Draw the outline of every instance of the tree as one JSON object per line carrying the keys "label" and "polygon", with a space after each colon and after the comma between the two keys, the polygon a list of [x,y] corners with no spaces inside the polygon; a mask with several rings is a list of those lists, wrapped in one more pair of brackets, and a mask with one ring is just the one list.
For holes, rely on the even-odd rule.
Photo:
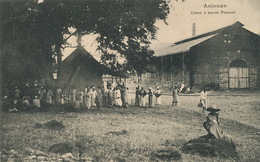
{"label": "tree", "polygon": [[[37,57],[40,69],[48,70],[45,65],[52,65],[56,60],[58,63],[58,71],[59,73],[62,57],[61,50],[66,44],[65,34],[73,34],[78,33],[83,35],[93,33],[98,35],[97,40],[99,44],[98,50],[102,51],[104,63],[113,61],[111,56],[116,52],[126,59],[122,66],[110,66],[116,69],[124,69],[135,70],[141,73],[144,68],[150,61],[154,52],[149,49],[150,40],[157,38],[155,36],[157,29],[154,25],[157,19],[165,20],[169,12],[169,8],[167,0],[91,0],[46,0],[41,3],[31,0],[19,1],[19,5],[11,1],[1,2],[1,8],[10,8],[3,11],[0,15],[10,15],[6,17],[2,16],[4,20],[2,33],[5,37],[12,36],[6,43],[5,46],[9,44],[15,44],[11,41],[16,37],[23,40],[26,35],[26,40],[31,50],[28,55]],[[7,26],[12,26],[22,34],[20,35],[5,34],[13,31]],[[72,33],[68,30],[71,27],[75,28],[76,32]],[[19,23],[19,29],[11,24]],[[13,6],[18,6],[18,9],[13,8]],[[23,28],[26,30],[21,30],[20,27]],[[10,14],[10,9],[12,9]]]}

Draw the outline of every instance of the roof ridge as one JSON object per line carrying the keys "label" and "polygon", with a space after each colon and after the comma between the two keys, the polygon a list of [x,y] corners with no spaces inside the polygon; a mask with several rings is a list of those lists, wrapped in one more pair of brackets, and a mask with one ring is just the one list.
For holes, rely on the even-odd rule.
{"label": "roof ridge", "polygon": [[187,38],[184,39],[176,42],[171,45],[172,46],[176,45],[189,41],[196,39],[200,39],[199,38],[215,34],[220,32],[229,27],[236,25],[244,26],[245,25],[238,21],[234,23],[230,25],[229,25],[216,29],[212,31],[206,32],[199,35],[194,36]]}

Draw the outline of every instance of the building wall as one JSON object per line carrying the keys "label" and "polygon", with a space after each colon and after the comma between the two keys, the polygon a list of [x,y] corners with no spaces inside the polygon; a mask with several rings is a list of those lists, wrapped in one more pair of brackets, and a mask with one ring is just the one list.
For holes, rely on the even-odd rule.
{"label": "building wall", "polygon": [[78,67],[74,68],[70,67],[63,67],[61,77],[59,81],[59,87],[60,87],[65,90],[67,90],[72,86],[76,86],[74,87],[78,90],[82,90],[87,86],[94,86],[96,87],[102,84],[102,74],[100,74],[94,71],[92,71],[86,66],[80,66],[80,69],[77,70]]}
{"label": "building wall", "polygon": [[[191,49],[192,65],[192,73],[191,71],[192,79],[192,85],[195,87],[202,87],[206,85],[208,86],[217,87],[225,89],[229,89],[229,69],[231,62],[237,59],[240,59],[246,62],[249,68],[249,88],[253,89],[259,87],[259,69],[260,65],[258,60],[260,59],[259,51],[257,48],[257,44],[252,43],[252,39],[255,40],[255,38],[252,38],[251,34],[247,32],[238,30],[234,30],[234,33],[226,31],[231,35],[229,43],[224,42],[224,32],[215,37],[198,46]],[[243,39],[241,44],[237,44],[233,38],[239,32]]]}

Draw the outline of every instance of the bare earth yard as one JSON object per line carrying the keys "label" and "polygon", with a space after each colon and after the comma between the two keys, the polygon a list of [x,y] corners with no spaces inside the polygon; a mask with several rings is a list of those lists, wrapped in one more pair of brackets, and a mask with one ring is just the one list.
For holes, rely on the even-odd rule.
{"label": "bare earth yard", "polygon": [[[150,153],[159,148],[166,140],[170,140],[174,142],[182,157],[181,161],[236,161],[239,159],[227,159],[203,157],[197,155],[185,154],[181,152],[180,148],[188,141],[206,134],[206,130],[201,126],[205,116],[197,106],[198,102],[198,96],[188,96],[179,96],[180,105],[176,107],[170,106],[171,100],[171,96],[163,96],[163,105],[155,108],[144,108],[130,107],[126,109],[102,108],[98,110],[94,108],[80,112],[67,112],[63,113],[55,111],[42,112],[38,113],[1,113],[1,149],[12,149],[17,151],[22,155],[26,148],[47,152],[50,146],[56,143],[80,141],[86,148],[82,156],[91,157],[96,161],[107,161],[116,157],[130,161],[152,161]],[[212,96],[208,96],[209,104],[215,104],[221,109],[220,114],[220,125],[224,132],[232,136],[236,144],[240,161],[258,161],[260,158],[260,95],[255,94],[251,95],[226,96],[222,95]],[[66,128],[62,130],[57,130],[34,128],[34,124],[38,122],[46,122],[53,119],[61,121]],[[115,135],[108,132],[119,132],[126,129],[126,134],[120,135]]]}

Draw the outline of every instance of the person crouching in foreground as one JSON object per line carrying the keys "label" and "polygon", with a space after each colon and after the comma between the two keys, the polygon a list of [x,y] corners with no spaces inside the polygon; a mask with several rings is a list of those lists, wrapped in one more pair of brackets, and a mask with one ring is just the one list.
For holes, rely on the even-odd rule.
{"label": "person crouching in foreground", "polygon": [[210,112],[207,115],[205,120],[203,124],[204,128],[207,130],[208,134],[208,136],[210,139],[213,138],[223,139],[232,143],[233,143],[233,141],[231,137],[225,134],[224,134],[219,125],[219,113],[220,109],[218,109],[217,110],[216,105],[213,105],[206,109],[206,111]]}

